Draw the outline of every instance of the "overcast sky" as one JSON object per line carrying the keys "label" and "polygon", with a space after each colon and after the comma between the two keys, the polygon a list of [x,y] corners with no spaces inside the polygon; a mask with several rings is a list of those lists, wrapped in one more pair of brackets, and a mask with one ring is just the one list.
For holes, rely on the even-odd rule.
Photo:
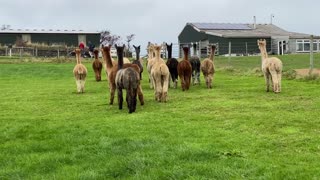
{"label": "overcast sky", "polygon": [[133,44],[142,44],[144,47],[148,41],[158,43],[165,42],[178,42],[177,37],[187,22],[205,22],[228,23],[253,23],[253,16],[257,16],[257,23],[270,23],[270,16],[274,13],[273,23],[278,26],[286,30],[290,31],[320,35],[320,21],[319,19],[320,1],[312,0],[296,1],[298,0],[270,0],[266,1],[252,0],[160,0],[65,0],[1,0],[0,11],[0,20],[1,24],[8,24],[15,29],[35,28],[40,29],[70,29],[95,30],[99,31],[109,29],[113,34],[117,34],[123,37],[130,34],[136,34]]}

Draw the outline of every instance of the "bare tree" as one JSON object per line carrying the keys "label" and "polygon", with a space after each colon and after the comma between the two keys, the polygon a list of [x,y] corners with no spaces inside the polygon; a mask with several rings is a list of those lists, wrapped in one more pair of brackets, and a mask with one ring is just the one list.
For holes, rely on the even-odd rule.
{"label": "bare tree", "polygon": [[130,51],[131,53],[130,49],[131,51],[130,42],[134,39],[135,35],[136,34],[131,34],[125,37],[128,39],[126,39],[127,45],[126,55],[128,58]]}
{"label": "bare tree", "polygon": [[2,24],[4,25],[1,26],[1,30],[6,30],[10,29],[11,25]]}
{"label": "bare tree", "polygon": [[102,31],[100,34],[100,44],[103,45],[113,45],[120,41],[121,39],[121,37],[117,35],[112,35],[110,31],[108,30],[104,30],[106,31]]}

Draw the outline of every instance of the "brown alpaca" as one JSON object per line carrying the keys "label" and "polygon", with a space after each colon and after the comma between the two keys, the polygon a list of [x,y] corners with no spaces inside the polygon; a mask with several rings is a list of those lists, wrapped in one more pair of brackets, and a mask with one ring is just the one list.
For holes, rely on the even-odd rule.
{"label": "brown alpaca", "polygon": [[188,90],[190,86],[192,72],[192,68],[191,64],[188,59],[189,47],[183,47],[184,54],[184,58],[183,60],[179,62],[178,67],[178,74],[181,81],[181,86],[183,91]]}
{"label": "brown alpaca", "polygon": [[211,48],[211,52],[209,58],[206,58],[201,64],[201,69],[203,73],[205,80],[207,88],[212,88],[212,84],[214,73],[215,73],[214,58],[216,46],[214,45],[212,45]]}
{"label": "brown alpaca", "polygon": [[[110,52],[111,46],[105,46],[103,49],[103,54],[106,61],[108,77],[110,93],[110,104],[113,104],[116,87],[115,79],[118,69],[118,64],[113,65]],[[144,101],[141,84],[139,84],[138,89],[138,94],[139,100],[141,105],[144,105]],[[139,73],[140,71],[140,69],[138,65],[129,63],[131,64],[123,64],[123,69],[130,67],[134,69],[135,71]]]}
{"label": "brown alpaca", "polygon": [[281,82],[282,68],[282,64],[281,60],[275,57],[272,57],[268,58],[268,55],[266,49],[266,41],[265,39],[263,40],[259,40],[257,41],[259,49],[260,49],[262,62],[262,71],[264,75],[266,84],[266,91],[269,92],[270,81],[272,81],[272,86],[274,93],[280,93],[281,91]]}
{"label": "brown alpaca", "polygon": [[80,57],[81,55],[81,50],[79,49],[77,49],[75,50],[76,54],[77,65],[74,67],[73,72],[76,82],[77,88],[77,92],[80,93],[84,93],[85,80],[87,73],[87,68],[82,64],[81,63]]}
{"label": "brown alpaca", "polygon": [[94,53],[95,59],[92,64],[93,69],[95,74],[96,81],[101,81],[101,74],[102,68],[102,64],[100,60],[98,58],[99,51],[98,50],[94,50]]}
{"label": "brown alpaca", "polygon": [[163,59],[160,58],[160,56],[161,46],[154,46],[155,54],[154,63],[151,70],[151,74],[154,86],[155,92],[155,100],[159,101],[160,102],[165,102],[167,101],[168,89],[170,73],[168,68]]}
{"label": "brown alpaca", "polygon": [[103,66],[105,70],[107,79],[108,81],[108,75],[111,71],[112,67],[116,65],[118,64],[118,62],[114,60],[111,56],[111,45],[107,46],[109,47],[109,53],[108,57],[112,58],[111,59],[112,66],[111,65],[107,63],[107,55],[105,51],[104,52],[104,48],[101,49],[102,53],[102,56],[104,60],[103,62]]}

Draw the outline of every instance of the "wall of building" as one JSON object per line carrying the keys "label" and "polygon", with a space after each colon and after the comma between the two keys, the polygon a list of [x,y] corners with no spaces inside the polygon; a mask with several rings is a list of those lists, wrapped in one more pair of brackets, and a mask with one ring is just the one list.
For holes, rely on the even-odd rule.
{"label": "wall of building", "polygon": [[0,34],[0,44],[3,45],[15,44],[15,43],[17,39],[18,38],[22,38],[22,35],[20,34],[12,34],[8,33],[10,34]]}

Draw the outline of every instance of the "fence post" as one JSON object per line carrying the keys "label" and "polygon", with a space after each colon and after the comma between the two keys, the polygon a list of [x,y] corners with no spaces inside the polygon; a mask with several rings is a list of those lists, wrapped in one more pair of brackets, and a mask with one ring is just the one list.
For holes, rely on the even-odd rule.
{"label": "fence post", "polygon": [[314,67],[314,63],[313,48],[313,35],[311,35],[310,40],[310,64],[309,75],[311,75]]}
{"label": "fence post", "polygon": [[59,47],[57,51],[58,55],[58,60],[60,58],[60,54]]}
{"label": "fence post", "polygon": [[20,60],[22,57],[22,48],[20,46],[19,50],[20,56]]}
{"label": "fence post", "polygon": [[38,57],[38,49],[39,48],[35,47],[35,56]]}
{"label": "fence post", "polygon": [[246,56],[248,56],[248,43],[246,41],[245,45],[246,49]]}
{"label": "fence post", "polygon": [[9,55],[8,54],[7,50],[8,52],[8,47],[6,47],[5,50],[5,56]]}
{"label": "fence post", "polygon": [[228,53],[229,55],[228,59],[228,63],[230,63],[231,57],[231,42],[229,42],[229,49]]}

